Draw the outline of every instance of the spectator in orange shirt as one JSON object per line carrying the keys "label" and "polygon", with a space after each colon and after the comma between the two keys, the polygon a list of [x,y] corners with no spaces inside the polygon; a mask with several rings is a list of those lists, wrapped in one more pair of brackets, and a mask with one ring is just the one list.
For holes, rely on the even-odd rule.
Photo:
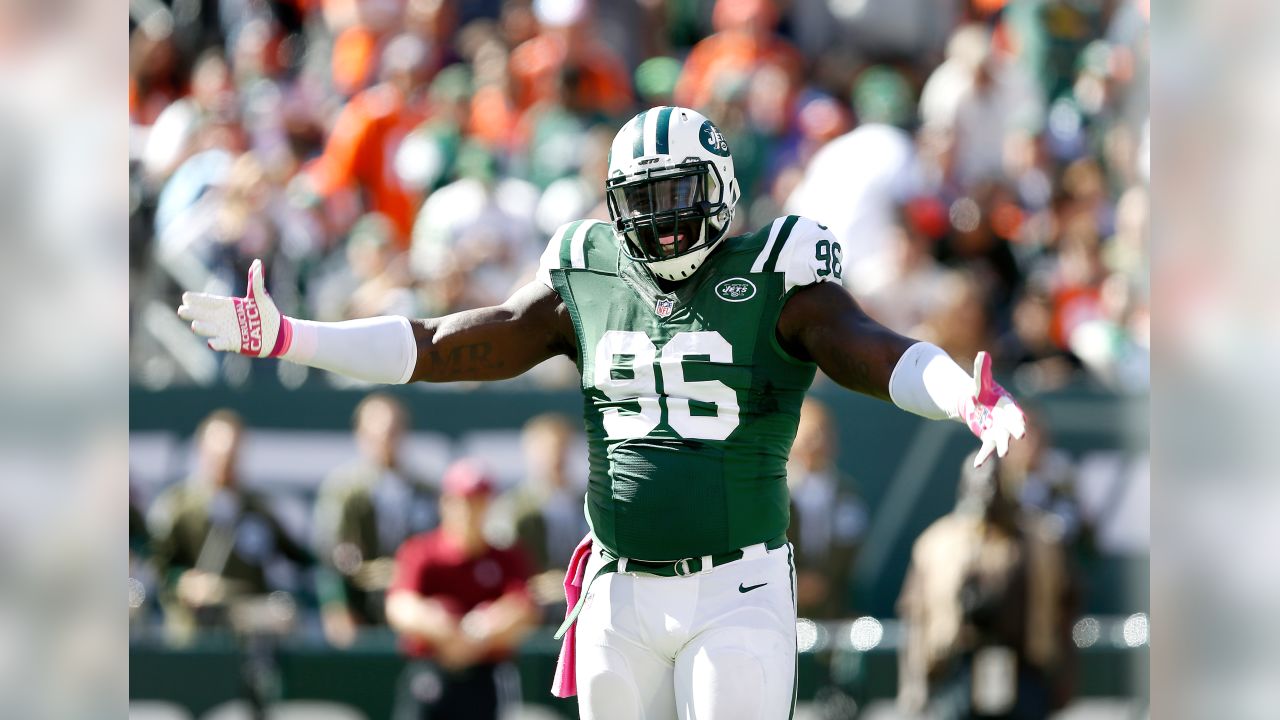
{"label": "spectator in orange shirt", "polygon": [[331,79],[335,89],[344,96],[352,96],[364,88],[373,74],[377,49],[377,33],[365,26],[357,24],[343,30],[334,38],[331,60]]}
{"label": "spectator in orange shirt", "polygon": [[[747,76],[764,63],[779,65],[790,74],[793,86],[800,86],[804,60],[797,49],[773,33],[778,17],[773,0],[717,0],[712,17],[715,33],[697,43],[689,54],[675,92],[675,100],[678,105],[695,108],[705,107],[713,98],[714,87],[727,75]],[[779,98],[779,103],[786,103],[790,98]]]}
{"label": "spectator in orange shirt", "polygon": [[632,102],[632,94],[629,71],[617,54],[598,39],[587,0],[535,0],[533,8],[541,29],[539,34],[516,47],[510,58],[511,76],[515,82],[517,107],[523,110],[556,94],[557,81],[566,75],[573,78],[574,87],[567,89],[568,93],[582,101],[581,111],[598,113],[607,116],[617,116],[628,112]]}
{"label": "spectator in orange shirt", "polygon": [[460,42],[463,56],[472,69],[474,91],[471,99],[465,134],[470,138],[494,150],[505,150],[510,145],[518,116],[514,103],[513,84],[510,74],[510,52],[504,36],[495,28],[476,23],[466,30]]}
{"label": "spectator in orange shirt", "polygon": [[355,189],[361,192],[365,210],[381,213],[390,219],[396,230],[396,245],[401,249],[407,248],[418,201],[416,196],[402,186],[394,171],[393,160],[400,142],[425,116],[419,91],[431,73],[430,50],[422,40],[410,35],[400,35],[387,44],[381,59],[381,82],[355,95],[339,113],[323,153],[308,169],[307,174],[316,191],[327,200],[344,190]]}

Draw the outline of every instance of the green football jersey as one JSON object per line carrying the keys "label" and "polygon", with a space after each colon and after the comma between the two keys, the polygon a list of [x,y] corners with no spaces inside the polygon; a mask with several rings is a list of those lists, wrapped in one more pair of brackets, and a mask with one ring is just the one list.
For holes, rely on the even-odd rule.
{"label": "green football jersey", "polygon": [[790,518],[786,466],[804,395],[814,378],[816,365],[792,357],[778,344],[775,329],[783,305],[795,289],[816,282],[841,282],[840,247],[829,230],[810,220],[790,215],[752,233],[724,240],[690,279],[664,293],[644,266],[619,250],[621,240],[609,223],[588,219],[567,224],[555,233],[543,255],[538,277],[558,293],[567,306],[577,335],[590,469],[586,506],[587,518],[598,541],[617,555],[642,560],[675,560],[718,553],[770,540],[785,532]]}

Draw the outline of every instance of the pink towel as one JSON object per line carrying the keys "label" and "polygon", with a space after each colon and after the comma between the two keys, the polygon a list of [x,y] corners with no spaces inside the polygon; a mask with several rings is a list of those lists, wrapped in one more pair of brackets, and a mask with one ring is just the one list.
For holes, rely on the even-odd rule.
{"label": "pink towel", "polygon": [[[564,634],[552,686],[552,693],[555,697],[564,698],[575,696],[577,692],[576,685],[575,642],[576,621]],[[566,598],[566,618],[576,605],[583,590],[588,560],[592,550],[592,536],[588,533],[575,549],[569,562],[563,584]]]}

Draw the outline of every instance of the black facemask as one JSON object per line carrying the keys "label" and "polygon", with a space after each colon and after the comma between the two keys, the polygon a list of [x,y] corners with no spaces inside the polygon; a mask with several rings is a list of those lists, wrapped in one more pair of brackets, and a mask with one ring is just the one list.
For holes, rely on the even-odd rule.
{"label": "black facemask", "polygon": [[669,259],[688,251],[704,237],[705,222],[722,206],[708,202],[707,193],[708,170],[704,164],[699,164],[663,171],[656,178],[640,178],[625,182],[612,183],[609,189],[610,211],[620,232],[625,234],[636,257],[652,261]]}

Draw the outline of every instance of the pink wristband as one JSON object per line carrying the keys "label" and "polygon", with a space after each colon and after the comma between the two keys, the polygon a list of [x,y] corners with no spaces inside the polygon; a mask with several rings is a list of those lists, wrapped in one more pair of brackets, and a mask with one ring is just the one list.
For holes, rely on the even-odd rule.
{"label": "pink wristband", "polygon": [[280,315],[280,325],[275,344],[268,356],[273,358],[280,357],[286,353],[291,347],[293,338],[293,324],[287,316]]}

